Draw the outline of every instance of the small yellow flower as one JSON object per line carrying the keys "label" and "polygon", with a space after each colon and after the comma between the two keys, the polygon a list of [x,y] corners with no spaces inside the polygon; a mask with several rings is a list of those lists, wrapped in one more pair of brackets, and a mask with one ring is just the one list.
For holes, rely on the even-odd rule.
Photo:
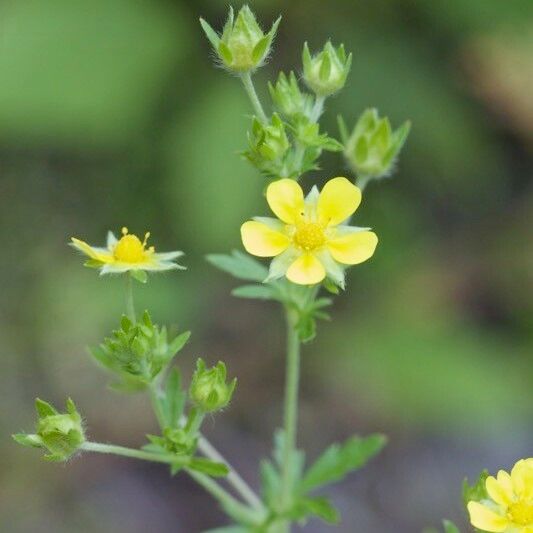
{"label": "small yellow flower", "polygon": [[503,533],[533,533],[533,458],[519,460],[514,466],[510,474],[502,470],[499,471],[496,477],[490,476],[486,479],[486,488],[489,498],[480,502],[470,501],[467,506],[469,511],[471,524],[475,527],[486,532]]}
{"label": "small yellow flower", "polygon": [[285,275],[292,282],[303,285],[311,285],[319,283],[327,276],[339,286],[344,287],[344,267],[361,263],[372,257],[379,238],[367,228],[354,227],[343,224],[356,210],[361,201],[361,191],[344,177],[336,177],[327,182],[320,193],[314,186],[306,198],[299,184],[292,179],[281,179],[270,184],[267,189],[267,202],[277,218],[257,217],[241,226],[241,235],[244,246],[248,253],[260,257],[273,257],[267,281],[277,279]]}
{"label": "small yellow flower", "polygon": [[186,268],[172,261],[184,254],[180,251],[176,251],[164,253],[156,253],[154,246],[146,247],[150,232],[146,233],[142,242],[136,235],[129,233],[127,228],[123,226],[121,239],[117,239],[111,231],[108,232],[106,248],[94,247],[81,240],[73,237],[70,244],[90,258],[86,265],[90,267],[99,268],[101,274],[123,273],[129,271],[163,271],[177,269],[182,270]]}

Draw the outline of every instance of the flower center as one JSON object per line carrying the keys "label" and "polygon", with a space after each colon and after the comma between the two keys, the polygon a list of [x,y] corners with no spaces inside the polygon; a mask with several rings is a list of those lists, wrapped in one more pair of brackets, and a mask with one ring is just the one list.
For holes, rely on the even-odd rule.
{"label": "flower center", "polygon": [[522,500],[517,502],[510,505],[508,509],[508,518],[514,523],[519,525],[528,526],[533,525],[533,502],[529,502]]}
{"label": "flower center", "polygon": [[147,241],[150,235],[149,231],[145,235],[144,241],[142,243],[136,235],[128,233],[128,230],[125,226],[122,230],[122,237],[116,244],[113,251],[114,258],[119,262],[130,263],[140,263],[145,261],[148,255],[154,251],[154,247],[151,247],[147,250],[145,249]]}
{"label": "flower center", "polygon": [[318,248],[324,244],[326,239],[323,226],[317,223],[303,223],[297,227],[293,238],[296,245],[305,250],[309,251]]}

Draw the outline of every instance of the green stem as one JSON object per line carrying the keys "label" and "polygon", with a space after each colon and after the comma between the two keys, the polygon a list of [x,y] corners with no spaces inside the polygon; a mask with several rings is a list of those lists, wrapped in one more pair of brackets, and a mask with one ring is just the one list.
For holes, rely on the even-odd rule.
{"label": "green stem", "polygon": [[281,492],[281,500],[282,504],[285,509],[289,508],[291,504],[293,484],[293,480],[291,474],[291,461],[296,445],[298,398],[299,377],[300,363],[300,342],[296,326],[296,318],[288,309],[286,321],[287,327],[287,353],[284,410],[284,439]]}
{"label": "green stem", "polygon": [[321,115],[323,111],[324,101],[325,103],[325,97],[323,96],[316,96],[314,105],[311,111],[310,116],[310,120],[313,122],[317,122]]}
{"label": "green stem", "polygon": [[134,302],[133,293],[133,279],[129,272],[126,272],[126,312],[131,321],[135,323],[136,322],[136,318]]}
{"label": "green stem", "polygon": [[269,121],[268,120],[261,103],[256,92],[251,76],[250,72],[245,72],[240,76],[245,89],[249,97],[256,114],[261,122],[265,123]]}
{"label": "green stem", "polygon": [[[132,458],[148,461],[169,464],[176,464],[180,462],[178,458],[174,455],[168,454],[159,454],[136,449],[129,448],[121,446],[92,442],[85,442],[80,447],[80,449],[87,451],[106,454],[112,454]],[[184,466],[187,462],[187,457],[182,461]]]}

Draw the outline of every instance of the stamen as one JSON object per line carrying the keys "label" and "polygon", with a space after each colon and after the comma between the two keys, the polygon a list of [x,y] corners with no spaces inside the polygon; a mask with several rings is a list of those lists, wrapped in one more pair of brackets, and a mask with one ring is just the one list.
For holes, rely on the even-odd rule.
{"label": "stamen", "polygon": [[143,247],[145,247],[149,238],[151,234],[150,232],[146,232],[144,238],[143,243]]}
{"label": "stamen", "polygon": [[128,228],[124,226],[125,227],[122,227],[121,231],[122,235],[127,235],[128,233]]}

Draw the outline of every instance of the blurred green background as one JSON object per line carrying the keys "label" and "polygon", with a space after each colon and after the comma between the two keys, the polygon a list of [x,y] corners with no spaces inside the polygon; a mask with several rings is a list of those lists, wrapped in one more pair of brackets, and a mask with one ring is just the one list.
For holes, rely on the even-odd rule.
{"label": "blurred green background", "polygon": [[[207,433],[253,484],[257,484],[256,462],[269,452],[271,433],[280,423],[283,380],[283,324],[276,306],[231,298],[234,281],[206,264],[204,255],[240,247],[238,226],[250,216],[265,212],[262,179],[236,153],[244,147],[251,108],[237,80],[212,66],[212,54],[197,22],[200,15],[220,29],[228,6],[221,1],[108,0],[4,0],[0,6],[0,169],[1,307],[0,530],[11,533],[174,532],[193,533],[225,522],[208,496],[183,476],[171,480],[165,468],[109,457],[83,456],[64,466],[45,464],[35,452],[15,446],[9,434],[32,427],[34,396],[60,403],[71,394],[85,417],[91,438],[138,447],[155,424],[145,398],[118,396],[106,389],[107,377],[90,362],[84,346],[97,343],[116,324],[123,307],[122,283],[81,267],[81,260],[65,244],[74,235],[98,245],[108,230],[127,225],[136,234],[150,229],[159,250],[185,249],[188,271],[154,277],[136,292],[138,306],[150,308],[156,320],[194,331],[179,360],[187,375],[199,354],[211,362],[223,357],[240,381],[231,409],[207,423]],[[533,452],[532,248],[533,100],[533,3],[529,0],[395,0],[265,1],[250,2],[265,27],[281,12],[284,16],[271,61],[257,76],[261,96],[279,69],[299,69],[301,46],[306,39],[315,51],[329,36],[355,53],[347,89],[327,103],[326,130],[336,136],[335,116],[341,112],[351,124],[366,106],[375,106],[396,125],[410,117],[414,126],[393,180],[369,185],[355,221],[376,229],[381,243],[373,259],[349,272],[349,290],[336,299],[333,322],[320,324],[318,339],[304,349],[299,442],[313,458],[330,442],[357,432],[383,431],[391,438],[385,454],[331,492],[345,519],[337,531],[413,533],[448,516],[467,530],[460,501],[460,485],[465,474],[473,478],[484,466],[493,471]],[[306,176],[305,185],[347,172],[338,157],[327,156],[321,174]],[[321,523],[310,523],[308,532],[327,531]]]}

